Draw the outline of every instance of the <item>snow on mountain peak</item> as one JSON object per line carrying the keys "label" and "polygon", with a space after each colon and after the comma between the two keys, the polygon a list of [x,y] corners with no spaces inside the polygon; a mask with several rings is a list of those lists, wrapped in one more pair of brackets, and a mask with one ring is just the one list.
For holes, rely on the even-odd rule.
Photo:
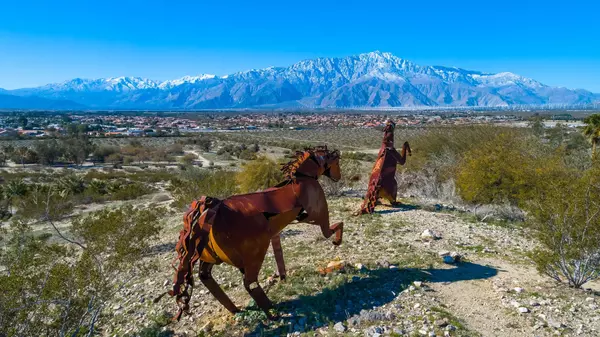
{"label": "snow on mountain peak", "polygon": [[129,77],[121,76],[119,77],[110,77],[105,79],[101,79],[97,80],[105,83],[106,85],[105,89],[110,90],[124,91],[129,90],[138,90],[143,89],[156,88],[157,84],[156,82],[148,79],[137,77]]}
{"label": "snow on mountain peak", "polygon": [[532,79],[528,78],[509,72],[500,72],[502,73],[490,74],[471,74],[471,77],[481,85],[486,86],[492,86],[499,87],[513,85],[520,85],[532,88],[536,88],[543,87],[544,85]]}
{"label": "snow on mountain peak", "polygon": [[216,75],[208,74],[202,74],[198,76],[185,76],[178,79],[172,80],[168,80],[161,83],[157,86],[161,89],[168,89],[184,84],[188,83],[193,84],[203,80],[212,79],[216,77]]}
{"label": "snow on mountain peak", "polygon": [[[544,104],[577,104],[597,101],[599,96],[583,91],[566,91],[548,87],[532,79],[508,72],[494,74],[442,66],[421,66],[386,52],[374,51],[345,57],[307,59],[286,67],[272,67],[243,71],[223,76],[205,74],[164,81],[157,81],[136,77],[113,77],[101,79],[77,79],[36,88],[20,89],[16,94],[67,99],[93,107],[142,108],[216,108],[270,106],[293,104],[300,102],[318,107],[376,106],[482,106]],[[139,95],[135,90],[153,89]],[[175,102],[172,97],[179,97]]]}

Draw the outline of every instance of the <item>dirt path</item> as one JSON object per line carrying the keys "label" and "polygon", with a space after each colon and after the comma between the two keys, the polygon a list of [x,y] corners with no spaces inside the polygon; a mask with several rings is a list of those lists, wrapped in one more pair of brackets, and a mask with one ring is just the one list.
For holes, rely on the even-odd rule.
{"label": "dirt path", "polygon": [[[201,162],[202,163],[202,167],[209,167],[210,165],[210,161],[204,157],[202,155],[199,151],[195,150],[185,150],[184,153],[190,153],[196,155]],[[218,163],[213,163],[216,164]]]}
{"label": "dirt path", "polygon": [[[384,213],[383,220],[399,220],[406,222],[411,227],[409,236],[404,238],[423,254],[436,254],[442,251],[455,251],[466,257],[468,262],[456,268],[461,272],[456,272],[452,278],[439,276],[445,273],[432,274],[430,287],[436,292],[436,296],[453,314],[462,319],[467,327],[485,336],[550,336],[560,331],[564,335],[596,336],[598,313],[595,303],[596,299],[592,292],[571,289],[539,274],[524,254],[535,246],[534,242],[523,229],[498,227],[489,224],[466,221],[455,214],[431,212],[415,209],[405,211]],[[442,239],[426,243],[413,243],[425,229],[430,229],[440,234]],[[488,268],[494,270],[494,275],[488,278],[482,275]],[[579,313],[579,306],[592,310],[589,314]],[[590,282],[587,287],[595,290],[598,286],[598,282]],[[585,316],[590,314],[594,319]],[[592,330],[586,332],[586,327]]]}
{"label": "dirt path", "polygon": [[[452,313],[464,320],[467,326],[471,329],[480,333],[484,336],[530,336],[526,322],[522,321],[518,316],[510,315],[507,309],[501,305],[499,293],[494,288],[493,284],[495,279],[502,278],[506,272],[497,264],[492,262],[491,266],[498,270],[498,275],[490,279],[478,280],[464,280],[455,282],[441,283],[433,283],[431,286],[440,298],[440,301],[448,307]],[[474,261],[474,263],[481,265],[485,261]]]}

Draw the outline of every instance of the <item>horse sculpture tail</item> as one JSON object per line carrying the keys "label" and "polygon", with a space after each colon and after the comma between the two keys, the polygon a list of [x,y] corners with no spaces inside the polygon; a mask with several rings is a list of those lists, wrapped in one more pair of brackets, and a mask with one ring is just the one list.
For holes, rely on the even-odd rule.
{"label": "horse sculpture tail", "polygon": [[378,158],[373,168],[368,187],[367,193],[362,204],[360,209],[354,215],[369,214],[373,213],[378,197],[381,181],[381,172],[383,165],[384,157],[383,152]]}
{"label": "horse sculpture tail", "polygon": [[[193,201],[190,208],[184,216],[184,227],[180,232],[180,236],[175,248],[178,254],[177,258],[173,261],[173,267],[176,271],[173,283],[173,289],[155,299],[154,302],[158,302],[165,294],[172,296],[176,296],[176,300],[179,307],[178,313],[174,319],[179,320],[183,312],[187,312],[189,308],[189,303],[194,285],[193,278],[193,267],[199,259],[209,239],[209,233],[220,201],[214,198],[204,196],[197,200]],[[179,260],[179,264],[175,268],[175,261]]]}

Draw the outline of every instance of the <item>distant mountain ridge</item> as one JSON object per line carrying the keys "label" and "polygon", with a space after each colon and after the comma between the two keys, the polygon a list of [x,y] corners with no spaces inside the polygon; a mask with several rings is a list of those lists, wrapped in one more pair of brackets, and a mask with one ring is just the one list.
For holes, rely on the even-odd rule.
{"label": "distant mountain ridge", "polygon": [[0,90],[0,109],[6,109],[29,110],[33,109],[38,110],[78,110],[87,109],[87,107],[81,104],[66,100],[57,100],[42,98],[43,97],[31,96],[23,97],[14,95],[10,95]]}
{"label": "distant mountain ridge", "polygon": [[157,81],[136,77],[123,77],[96,79],[76,79],[34,88],[10,90],[2,93],[29,98],[37,97],[53,100],[65,100],[91,108],[132,109],[213,109],[236,108],[374,108],[397,107],[507,107],[515,105],[569,105],[590,104],[600,101],[600,95],[582,89],[574,90],[547,86],[537,81],[507,72],[492,74],[439,66],[421,66],[388,53],[376,51],[342,58],[319,58],[301,61],[288,67],[271,67],[240,72],[225,76],[208,75],[190,76],[168,81]]}

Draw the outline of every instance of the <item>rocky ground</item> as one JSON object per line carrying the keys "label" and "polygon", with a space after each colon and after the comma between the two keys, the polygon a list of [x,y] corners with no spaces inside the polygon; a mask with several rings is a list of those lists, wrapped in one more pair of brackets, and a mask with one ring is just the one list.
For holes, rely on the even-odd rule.
{"label": "rocky ground", "polygon": [[[598,284],[591,283],[586,290],[571,289],[539,275],[524,254],[536,245],[527,232],[515,224],[499,223],[481,223],[462,213],[425,208],[417,205],[394,208],[379,206],[376,214],[357,217],[350,215],[360,206],[360,199],[348,197],[329,199],[331,220],[345,220],[344,243],[337,248],[323,238],[318,227],[305,224],[292,224],[284,231],[282,242],[289,276],[285,282],[276,282],[269,287],[268,295],[277,306],[282,319],[271,323],[252,302],[242,285],[240,272],[227,265],[216,266],[214,272],[216,279],[237,305],[245,310],[241,314],[231,315],[200,285],[193,293],[191,314],[175,324],[169,321],[177,309],[172,298],[165,298],[157,304],[151,300],[169,288],[173,273],[170,264],[175,256],[174,245],[181,227],[179,212],[169,217],[162,235],[143,262],[149,271],[141,275],[121,275],[125,286],[119,291],[117,300],[107,308],[102,318],[104,336],[342,336],[600,336],[600,318]],[[274,260],[270,251],[261,271],[261,284],[266,287],[275,270]],[[323,276],[317,270],[330,265],[341,269]]]}

